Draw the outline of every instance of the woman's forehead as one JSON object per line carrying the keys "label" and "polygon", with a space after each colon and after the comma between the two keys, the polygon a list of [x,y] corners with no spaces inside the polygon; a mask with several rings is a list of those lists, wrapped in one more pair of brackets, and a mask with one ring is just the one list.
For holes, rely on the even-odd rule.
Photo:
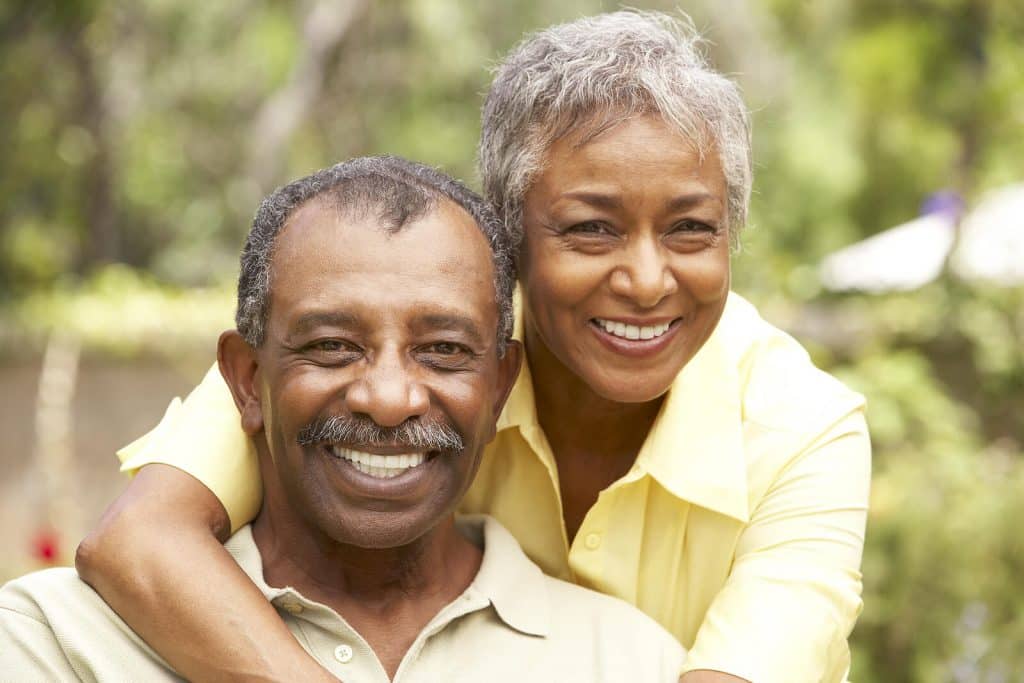
{"label": "woman's forehead", "polygon": [[717,154],[704,154],[695,143],[658,117],[646,116],[631,118],[603,131],[582,144],[570,136],[559,139],[549,148],[545,162],[530,189],[544,184],[547,190],[599,193],[629,185],[640,177],[647,183],[661,181],[677,183],[690,179],[703,181],[708,192],[725,194],[725,180]]}

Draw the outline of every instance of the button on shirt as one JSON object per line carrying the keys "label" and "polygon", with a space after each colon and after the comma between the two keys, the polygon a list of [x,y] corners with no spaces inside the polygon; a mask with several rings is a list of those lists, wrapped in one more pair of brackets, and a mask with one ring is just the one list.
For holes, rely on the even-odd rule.
{"label": "button on shirt", "polygon": [[[478,515],[459,520],[461,532],[485,550],[481,567],[473,582],[460,597],[441,610],[420,633],[401,663],[392,683],[563,682],[585,683],[630,681],[675,683],[686,654],[676,641],[651,619],[623,601],[547,577],[524,554],[513,537],[493,519]],[[35,681],[144,681],[179,680],[172,670],[128,628],[70,568],[38,572],[8,583],[0,592],[0,680]],[[247,525],[229,540],[225,547],[278,611],[300,644],[334,675],[350,683],[388,683],[389,678],[367,642],[338,613],[290,588],[269,587],[263,580],[261,557]]]}
{"label": "button on shirt", "polygon": [[[674,381],[631,471],[603,491],[570,544],[563,522],[556,463],[535,411],[532,377],[525,363],[462,510],[492,514],[519,540],[528,556],[548,574],[622,598],[652,616],[690,650],[685,669],[714,669],[761,683],[841,682],[850,664],[847,639],[861,608],[861,562],[870,478],[870,446],[863,415],[864,399],[812,365],[805,351],[792,338],[762,320],[749,303],[732,293],[717,329]],[[127,471],[155,461],[174,465],[198,477],[220,498],[235,526],[250,520],[259,508],[261,493],[255,455],[242,430],[232,398],[215,367],[183,404],[176,399],[156,429],[118,453]]]}

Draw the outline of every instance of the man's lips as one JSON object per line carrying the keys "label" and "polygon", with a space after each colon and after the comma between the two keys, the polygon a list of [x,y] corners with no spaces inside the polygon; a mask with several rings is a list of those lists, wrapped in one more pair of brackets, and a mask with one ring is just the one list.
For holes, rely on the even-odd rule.
{"label": "man's lips", "polygon": [[327,447],[332,455],[348,462],[359,471],[374,477],[387,479],[396,477],[411,469],[422,465],[429,458],[429,452],[408,450],[400,452],[390,452],[385,454],[354,449],[338,445],[332,445]]}
{"label": "man's lips", "polygon": [[[389,501],[388,505],[402,501],[413,502],[430,496],[438,484],[437,476],[440,465],[449,454],[441,451],[417,452],[425,458],[419,464],[413,465],[414,459],[407,460],[408,465],[403,466],[390,455],[381,457],[389,458],[383,466],[360,464],[329,443],[322,443],[314,448],[328,464],[329,476],[335,486],[350,496],[368,501]],[[361,457],[380,455],[366,451],[360,451]],[[409,452],[401,455],[413,456],[418,453]],[[399,467],[387,467],[395,464]]]}

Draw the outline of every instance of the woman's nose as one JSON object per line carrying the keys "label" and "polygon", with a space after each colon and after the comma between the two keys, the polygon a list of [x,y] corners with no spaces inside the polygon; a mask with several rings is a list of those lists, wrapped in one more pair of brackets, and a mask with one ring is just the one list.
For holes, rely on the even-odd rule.
{"label": "woman's nose", "polygon": [[623,262],[612,272],[610,284],[613,293],[628,300],[639,308],[647,309],[654,308],[666,297],[676,292],[678,288],[678,283],[669,266],[663,247],[654,239],[645,239],[636,244],[633,248],[625,250]]}
{"label": "woman's nose", "polygon": [[368,364],[362,377],[350,386],[345,396],[349,411],[367,416],[379,425],[386,427],[396,426],[411,418],[421,417],[427,413],[429,408],[429,395],[426,389],[413,375],[406,359],[397,351],[378,353],[372,363]]}

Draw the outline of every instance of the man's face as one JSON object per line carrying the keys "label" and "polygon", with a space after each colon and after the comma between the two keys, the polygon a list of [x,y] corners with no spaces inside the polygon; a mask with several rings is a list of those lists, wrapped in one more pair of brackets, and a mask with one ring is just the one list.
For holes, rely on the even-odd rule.
{"label": "man's face", "polygon": [[472,481],[484,445],[493,437],[496,418],[518,368],[518,348],[498,359],[496,335],[498,320],[493,281],[494,273],[488,244],[471,216],[450,201],[439,202],[425,217],[389,235],[373,215],[354,219],[315,199],[295,212],[278,238],[273,258],[270,312],[264,345],[253,354],[252,405],[243,408],[243,421],[251,433],[263,430],[278,482],[267,482],[267,505],[286,505],[295,516],[338,542],[370,548],[396,547],[418,539],[454,510]]}

